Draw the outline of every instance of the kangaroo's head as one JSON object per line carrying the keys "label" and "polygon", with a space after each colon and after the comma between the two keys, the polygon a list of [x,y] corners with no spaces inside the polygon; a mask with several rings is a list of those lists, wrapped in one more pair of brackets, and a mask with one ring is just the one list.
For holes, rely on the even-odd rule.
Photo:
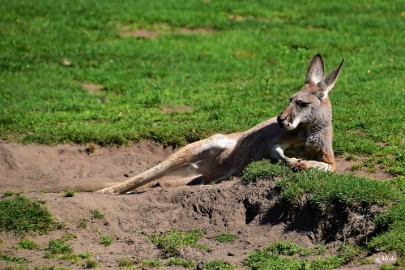
{"label": "kangaroo's head", "polygon": [[324,77],[324,63],[321,55],[317,54],[310,62],[305,83],[302,89],[291,97],[289,103],[276,119],[281,127],[286,130],[293,130],[299,126],[306,127],[321,125],[322,123],[327,124],[331,122],[331,105],[328,96],[329,92],[334,86],[344,61],[344,59],[337,68]]}

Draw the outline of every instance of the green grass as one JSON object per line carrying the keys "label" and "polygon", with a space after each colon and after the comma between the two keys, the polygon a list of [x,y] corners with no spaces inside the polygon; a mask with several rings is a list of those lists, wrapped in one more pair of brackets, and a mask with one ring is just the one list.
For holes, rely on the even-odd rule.
{"label": "green grass", "polygon": [[153,259],[148,259],[143,261],[142,260],[142,265],[143,267],[160,268],[163,266],[163,262],[161,260]]}
{"label": "green grass", "polygon": [[215,261],[209,261],[205,263],[204,270],[233,270],[236,268],[229,263],[224,261],[217,260],[213,260]]}
{"label": "green grass", "polygon": [[105,235],[103,236],[101,236],[100,239],[100,244],[105,245],[103,246],[108,246],[112,244],[113,240],[111,236]]}
{"label": "green grass", "polygon": [[55,228],[57,225],[52,215],[42,202],[33,200],[23,195],[16,194],[16,195],[7,196],[0,199],[0,216],[2,217],[0,220],[0,231],[11,231],[20,234],[26,233],[32,231],[44,233]]}
{"label": "green grass", "polygon": [[[302,202],[317,207],[327,215],[337,203],[352,207],[378,205],[389,210],[375,219],[379,234],[368,242],[369,249],[393,250],[404,256],[405,222],[403,218],[404,207],[405,145],[404,141],[405,103],[405,21],[403,1],[342,1],[328,2],[316,0],[309,3],[293,1],[272,2],[208,1],[192,0],[181,4],[177,1],[68,1],[5,1],[0,8],[0,140],[51,144],[64,142],[108,144],[125,144],[142,139],[150,139],[177,147],[217,132],[230,132],[247,129],[280,112],[290,96],[302,86],[309,59],[318,52],[325,57],[327,71],[336,66],[343,57],[347,60],[335,88],[330,94],[334,112],[334,150],[337,155],[367,155],[367,160],[352,169],[372,171],[382,168],[396,177],[393,183],[373,181],[361,178],[316,172],[290,174],[288,169],[265,162],[248,166],[242,179],[247,183],[263,178],[284,177],[278,184],[280,202],[287,206],[298,206]],[[33,231],[42,233],[56,227],[52,216],[42,204],[6,191],[0,203],[0,230],[21,233]],[[147,29],[161,33],[153,39],[140,39],[118,35],[125,29]],[[211,28],[208,33],[181,34],[180,28]],[[84,82],[102,85],[97,93],[90,93],[80,85]],[[91,214],[91,219],[103,219],[105,214],[96,209]],[[167,244],[167,248],[176,250],[177,244]],[[72,65],[60,64],[66,58]]]}
{"label": "green grass", "polygon": [[235,241],[236,240],[236,236],[230,233],[226,232],[218,234],[213,238],[217,241],[221,243],[231,243]]}
{"label": "green grass", "polygon": [[68,190],[65,190],[64,193],[64,197],[73,197],[76,193],[76,191],[72,189]]}
{"label": "green grass", "polygon": [[86,260],[85,265],[86,268],[89,269],[96,268],[97,264],[97,262],[93,260]]}
{"label": "green grass", "polygon": [[172,229],[165,234],[153,235],[149,237],[152,242],[158,245],[159,249],[160,247],[164,253],[168,255],[174,256],[178,255],[180,248],[184,246],[189,246],[193,248],[208,250],[210,248],[204,245],[197,244],[198,241],[203,237],[204,233],[202,230],[192,230],[184,232],[176,229]]}
{"label": "green grass", "polygon": [[[304,79],[308,60],[318,52],[325,56],[327,70],[335,67],[342,58],[347,59],[342,74],[331,96],[334,105],[335,151],[339,154],[347,153],[373,155],[378,165],[397,175],[405,175],[403,165],[405,152],[403,140],[405,71],[403,2],[398,0],[386,2],[376,0],[355,2],[347,0],[331,3],[318,0],[308,3],[292,1],[242,3],[238,1],[220,2],[193,0],[181,5],[176,1],[126,1],[118,3],[107,1],[65,1],[55,3],[43,0],[5,2],[0,9],[0,52],[0,139],[16,141],[47,143],[74,142],[80,143],[93,142],[103,145],[124,144],[144,138],[174,145],[182,145],[216,132],[229,132],[246,129],[280,112],[291,94],[299,89]],[[147,29],[161,32],[160,36],[150,39],[119,36],[123,29]],[[82,82],[101,84],[101,90],[94,95],[81,88]],[[181,34],[179,29],[184,28],[212,28],[209,33]],[[62,59],[67,59],[72,65],[61,64]],[[317,14],[315,20],[306,14]]]}
{"label": "green grass", "polygon": [[91,210],[91,219],[95,220],[98,219],[103,219],[105,216],[104,212],[103,214],[99,209],[95,209]]}
{"label": "green grass", "polygon": [[15,246],[19,249],[21,249],[34,250],[39,249],[39,246],[35,241],[31,240],[22,240]]}
{"label": "green grass", "polygon": [[59,239],[50,240],[48,246],[47,251],[45,257],[49,258],[53,258],[58,257],[69,255],[73,253],[73,249],[71,247],[68,243],[68,241],[75,237],[71,236],[73,235],[67,234],[65,235]]}
{"label": "green grass", "polygon": [[377,227],[380,231],[378,235],[371,240],[368,244],[369,248],[385,251],[395,251],[401,256],[405,259],[405,219],[404,215],[405,207],[405,199],[399,203],[391,208],[386,212],[378,216],[375,221]]}
{"label": "green grass", "polygon": [[281,190],[281,194],[280,201],[285,204],[292,204],[302,203],[302,198],[305,198],[307,204],[318,205],[327,212],[333,204],[340,202],[352,206],[360,206],[361,204],[372,205],[388,205],[401,199],[402,195],[389,181],[377,181],[346,174],[333,174],[324,172],[317,170],[310,170],[306,172],[291,174],[278,182],[277,185]]}
{"label": "green grass", "polygon": [[83,229],[87,228],[88,220],[84,219],[82,219],[78,222],[77,226],[78,228],[82,228]]}
{"label": "green grass", "polygon": [[167,260],[167,265],[172,266],[181,266],[185,268],[195,268],[196,264],[194,261],[190,260],[188,260],[176,257],[172,257]]}
{"label": "green grass", "polygon": [[60,259],[69,261],[73,263],[77,263],[83,259],[86,259],[85,264],[91,266],[93,265],[95,267],[94,261],[90,260],[91,254],[87,252],[78,254],[74,253],[73,249],[69,243],[70,239],[71,240],[77,237],[73,234],[67,233],[58,239],[50,240],[47,248],[45,254],[45,258],[52,259]]}
{"label": "green grass", "polygon": [[29,262],[26,258],[18,257],[9,256],[4,254],[0,253],[0,260],[1,260],[5,262],[10,262],[20,264],[24,263],[28,263]]}
{"label": "green grass", "polygon": [[280,242],[269,245],[269,246],[249,255],[245,262],[252,270],[294,270],[309,269],[313,270],[322,269],[333,269],[338,267],[349,261],[351,259],[356,255],[361,252],[360,250],[344,247],[342,252],[336,256],[326,256],[320,257],[317,255],[323,255],[322,248],[318,247],[312,248],[308,248],[289,242]]}
{"label": "green grass", "polygon": [[274,164],[270,162],[272,161],[266,160],[262,160],[260,161],[252,162],[244,169],[242,177],[242,181],[247,184],[248,183],[262,179],[271,179],[275,177],[281,177],[286,176],[293,172],[290,168],[280,163]]}
{"label": "green grass", "polygon": [[117,261],[119,267],[126,267],[133,266],[135,264],[133,260],[132,259],[124,258]]}

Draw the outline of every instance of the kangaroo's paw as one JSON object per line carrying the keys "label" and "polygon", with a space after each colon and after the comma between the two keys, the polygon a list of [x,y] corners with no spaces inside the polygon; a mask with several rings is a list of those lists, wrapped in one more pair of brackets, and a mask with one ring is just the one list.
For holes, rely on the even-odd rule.
{"label": "kangaroo's paw", "polygon": [[113,187],[109,187],[107,188],[106,188],[96,191],[96,193],[107,194],[115,195],[119,195],[121,193],[119,192]]}
{"label": "kangaroo's paw", "polygon": [[307,170],[309,167],[307,163],[303,160],[294,158],[289,158],[289,160],[287,164],[289,167],[293,169],[293,171],[300,171]]}

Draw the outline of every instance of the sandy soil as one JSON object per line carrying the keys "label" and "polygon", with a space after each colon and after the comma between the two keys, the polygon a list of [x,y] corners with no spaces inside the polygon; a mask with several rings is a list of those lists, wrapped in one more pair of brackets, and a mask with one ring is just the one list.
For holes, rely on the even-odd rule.
{"label": "sandy soil", "polygon": [[[209,245],[211,251],[189,248],[181,249],[182,258],[198,261],[224,260],[244,270],[242,263],[249,253],[266,246],[270,243],[281,240],[292,241],[305,246],[313,246],[318,239],[310,231],[297,227],[293,229],[281,219],[281,212],[272,193],[273,181],[261,181],[247,186],[241,184],[237,179],[212,186],[190,186],[174,188],[155,188],[141,194],[121,196],[104,195],[87,192],[80,192],[69,198],[64,197],[63,190],[74,187],[87,188],[91,190],[101,187],[100,183],[122,181],[157,164],[171,154],[174,150],[149,141],[143,141],[126,147],[116,147],[100,148],[93,145],[73,145],[69,144],[52,146],[34,145],[0,142],[0,195],[6,191],[22,191],[31,197],[43,200],[58,221],[66,225],[65,229],[53,231],[46,235],[29,235],[25,238],[34,239],[42,249],[33,251],[18,250],[13,247],[22,238],[8,233],[0,233],[0,253],[27,258],[30,267],[43,266],[62,266],[80,270],[84,267],[81,263],[75,264],[66,261],[43,258],[49,240],[58,238],[68,232],[77,236],[70,242],[75,253],[90,252],[93,260],[97,261],[98,269],[117,269],[119,259],[132,259],[141,270],[140,263],[146,259],[160,259],[165,257],[159,248],[148,240],[150,235],[164,233],[173,228],[184,230],[201,229],[205,231],[205,237],[198,243]],[[213,236],[223,232],[229,232],[237,236],[236,242],[225,244],[217,242]],[[350,168],[354,163],[338,157],[338,173],[351,173]],[[378,179],[384,179],[390,176],[383,172],[369,173],[357,170],[355,173]],[[93,209],[98,209],[105,214],[105,219],[92,220],[91,213]],[[100,237],[105,235],[113,237],[113,243],[106,247],[100,244]],[[77,228],[81,220],[88,220],[87,228]],[[0,269],[13,265],[0,260]],[[165,269],[185,269],[181,267],[165,266]],[[360,269],[378,269],[371,265]],[[355,162],[362,162],[360,156]]]}

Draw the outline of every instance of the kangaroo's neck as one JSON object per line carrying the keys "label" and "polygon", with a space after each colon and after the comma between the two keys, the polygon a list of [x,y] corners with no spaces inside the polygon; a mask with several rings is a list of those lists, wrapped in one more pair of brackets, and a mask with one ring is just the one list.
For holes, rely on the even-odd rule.
{"label": "kangaroo's neck", "polygon": [[305,145],[308,147],[318,151],[325,151],[332,147],[333,134],[333,130],[332,123],[329,119],[329,121],[322,121],[322,122],[312,126],[306,127],[304,132],[306,140],[305,141]]}

